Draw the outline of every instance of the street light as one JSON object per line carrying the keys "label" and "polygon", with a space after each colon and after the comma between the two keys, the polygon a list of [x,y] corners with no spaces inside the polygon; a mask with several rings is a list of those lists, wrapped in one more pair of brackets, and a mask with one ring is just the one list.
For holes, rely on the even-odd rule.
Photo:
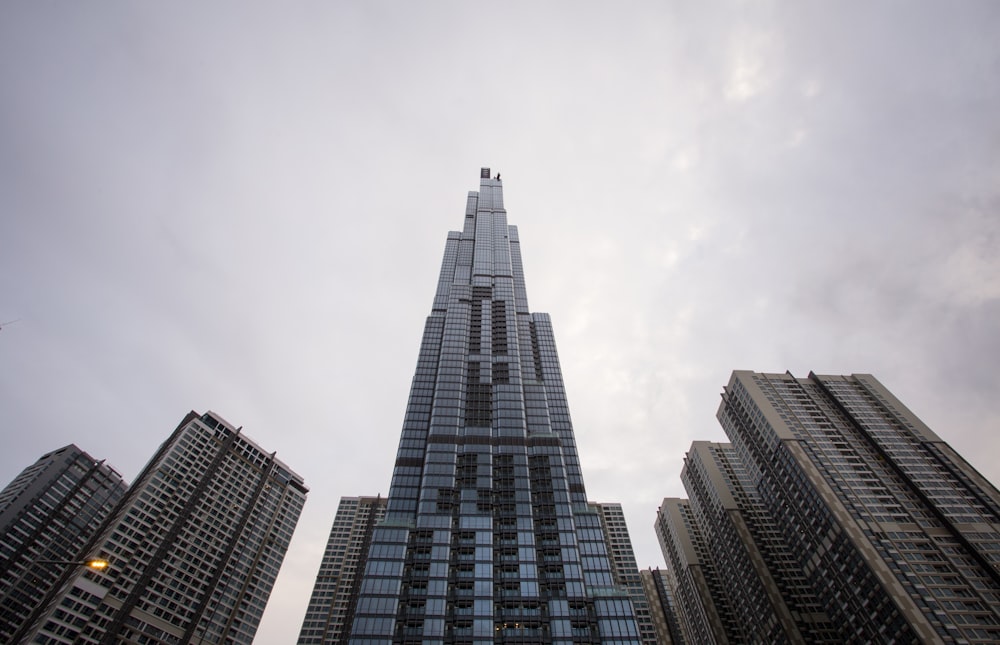
{"label": "street light", "polygon": [[53,564],[71,566],[71,565],[84,566],[94,570],[99,571],[106,569],[109,565],[109,561],[98,558],[92,558],[87,560],[79,561],[42,560],[35,561],[36,564]]}

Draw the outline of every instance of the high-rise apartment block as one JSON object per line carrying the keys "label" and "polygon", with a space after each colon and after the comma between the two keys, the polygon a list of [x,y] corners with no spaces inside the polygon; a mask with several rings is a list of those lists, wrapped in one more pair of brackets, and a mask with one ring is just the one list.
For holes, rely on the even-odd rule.
{"label": "high-rise apartment block", "polygon": [[78,644],[146,643],[159,645],[197,643],[251,643],[307,494],[300,477],[213,412],[201,415],[190,413],[149,461],[88,551],[111,562],[103,572],[79,567],[68,571],[68,579],[35,620],[28,636],[28,642]]}
{"label": "high-rise apartment block", "polygon": [[351,643],[456,643],[460,642],[579,643],[640,643],[630,594],[615,584],[598,512],[588,505],[549,316],[529,311],[517,229],[507,224],[500,179],[482,169],[479,191],[468,194],[463,230],[449,233],[433,307],[426,323],[392,479],[385,519],[375,526],[352,623]]}
{"label": "high-rise apartment block", "polygon": [[1000,493],[871,375],[795,377],[734,371],[717,415],[731,443],[694,442],[686,458],[682,478],[691,500],[665,499],[655,524],[669,568],[683,632],[689,642],[797,642],[1000,643]]}
{"label": "high-rise apartment block", "polygon": [[127,487],[120,474],[102,461],[97,461],[73,444],[40,456],[36,463],[22,471],[0,494],[0,642],[9,642],[61,577],[69,562],[80,561],[86,555],[81,552],[123,495]]}
{"label": "high-rise apartment block", "polygon": [[361,581],[361,575],[367,562],[368,551],[375,525],[384,518],[386,506],[385,497],[343,497],[340,501],[298,640],[299,645],[330,645],[347,642]]}
{"label": "high-rise apartment block", "polygon": [[647,598],[656,635],[658,645],[686,645],[676,614],[676,605],[666,569],[652,568],[640,570],[640,578]]}
{"label": "high-rise apartment block", "polygon": [[728,643],[726,627],[723,623],[722,614],[716,604],[725,600],[723,581],[716,575],[702,538],[702,533],[694,518],[689,501],[675,498],[666,498],[658,510],[655,528],[667,566],[667,572],[681,630],[684,640],[689,643]]}
{"label": "high-rise apartment block", "polygon": [[648,602],[637,565],[622,506],[618,503],[592,503],[591,506],[600,514],[603,533],[612,569],[612,576],[616,585],[627,591],[632,599],[640,638],[644,645],[657,645],[657,639]]}

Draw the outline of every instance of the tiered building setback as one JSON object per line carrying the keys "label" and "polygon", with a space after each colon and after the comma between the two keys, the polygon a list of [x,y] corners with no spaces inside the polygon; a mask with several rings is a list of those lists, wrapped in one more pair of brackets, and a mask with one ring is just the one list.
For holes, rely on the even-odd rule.
{"label": "tiered building setback", "polygon": [[394,469],[385,518],[375,528],[351,628],[351,643],[638,643],[640,638],[629,593],[615,584],[598,512],[588,504],[549,316],[529,311],[517,227],[508,225],[500,178],[483,168],[478,191],[468,195],[462,230],[449,233],[436,294],[426,324]]}

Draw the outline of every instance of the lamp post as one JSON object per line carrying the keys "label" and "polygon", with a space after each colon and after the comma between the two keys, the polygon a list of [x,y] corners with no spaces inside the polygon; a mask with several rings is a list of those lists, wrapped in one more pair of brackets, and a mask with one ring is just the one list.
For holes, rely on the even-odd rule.
{"label": "lamp post", "polygon": [[74,565],[81,566],[85,566],[93,570],[98,571],[104,570],[109,566],[109,562],[106,560],[98,558],[92,558],[87,560],[77,561],[45,560],[36,560],[34,564],[52,564],[70,566]]}
{"label": "lamp post", "polygon": [[38,622],[45,611],[49,608],[54,596],[59,588],[73,575],[71,567],[85,567],[93,571],[103,571],[110,566],[109,561],[102,558],[89,558],[82,560],[32,560],[31,565],[58,565],[66,568],[61,571],[52,583],[40,602],[34,608],[28,617],[14,633],[10,642],[21,642],[34,627],[38,626]]}

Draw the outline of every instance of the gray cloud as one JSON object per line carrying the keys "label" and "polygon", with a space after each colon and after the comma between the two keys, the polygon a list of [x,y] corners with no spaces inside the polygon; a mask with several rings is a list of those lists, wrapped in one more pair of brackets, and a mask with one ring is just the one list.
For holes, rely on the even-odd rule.
{"label": "gray cloud", "polygon": [[71,441],[133,476],[187,409],[216,410],[304,475],[312,492],[259,632],[260,642],[289,642],[296,635],[339,495],[386,493],[424,317],[428,314],[446,232],[460,226],[466,190],[474,189],[480,164],[503,172],[510,221],[520,227],[531,307],[552,314],[590,496],[623,501],[641,566],[662,564],[650,524],[660,497],[680,494],[680,462],[692,439],[724,439],[713,415],[731,369],[874,374],[988,477],[1000,482],[996,357],[1000,324],[1000,154],[1000,10],[989,2],[820,5],[776,2],[711,5],[640,3],[624,8],[588,3],[473,7],[455,3],[338,5],[81,7],[39,3],[0,7],[0,320],[23,319],[0,332],[0,421],[9,440],[0,471],[9,479],[44,452]]}

